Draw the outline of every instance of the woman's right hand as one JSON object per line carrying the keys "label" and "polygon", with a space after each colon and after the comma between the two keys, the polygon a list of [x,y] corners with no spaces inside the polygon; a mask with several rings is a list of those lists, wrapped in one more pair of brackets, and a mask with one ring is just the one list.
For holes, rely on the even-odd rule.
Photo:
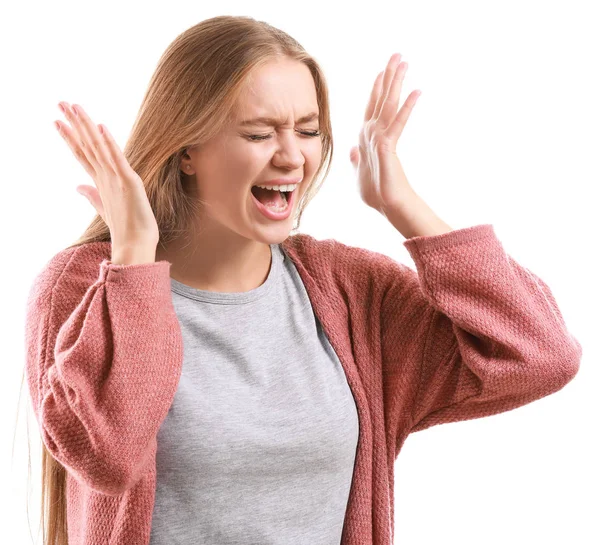
{"label": "woman's right hand", "polygon": [[85,196],[91,203],[110,229],[113,255],[116,247],[121,250],[143,247],[156,249],[159,239],[159,230],[142,181],[125,158],[112,136],[104,125],[96,125],[78,104],[71,107],[67,102],[60,102],[59,107],[71,125],[55,122],[60,133],[66,141],[73,153],[93,180],[96,187],[85,185],[78,186],[77,191]]}

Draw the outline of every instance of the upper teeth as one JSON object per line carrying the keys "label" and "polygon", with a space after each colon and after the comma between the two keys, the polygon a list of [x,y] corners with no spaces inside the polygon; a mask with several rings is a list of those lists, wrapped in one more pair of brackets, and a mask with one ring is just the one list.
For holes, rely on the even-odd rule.
{"label": "upper teeth", "polygon": [[261,187],[262,188],[271,190],[289,192],[294,190],[296,186],[293,184],[289,184],[291,185],[279,185],[271,186],[261,185],[257,185],[257,187]]}

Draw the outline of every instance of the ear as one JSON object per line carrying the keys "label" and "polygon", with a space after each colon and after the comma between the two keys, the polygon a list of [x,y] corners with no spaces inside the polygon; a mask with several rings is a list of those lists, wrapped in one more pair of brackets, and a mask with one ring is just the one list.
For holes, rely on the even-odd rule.
{"label": "ear", "polygon": [[187,161],[192,159],[188,152],[188,147],[183,149],[180,164],[180,169],[183,174],[188,175],[194,175],[194,169],[192,165]]}

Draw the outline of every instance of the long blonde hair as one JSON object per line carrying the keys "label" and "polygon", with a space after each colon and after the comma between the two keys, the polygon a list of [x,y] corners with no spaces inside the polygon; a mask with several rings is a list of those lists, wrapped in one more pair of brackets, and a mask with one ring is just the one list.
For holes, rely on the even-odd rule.
{"label": "long blonde hair", "polygon": [[[208,141],[223,129],[234,114],[234,108],[245,81],[254,69],[274,60],[285,58],[302,62],[308,67],[314,79],[319,109],[319,126],[323,151],[320,165],[313,179],[298,204],[293,231],[297,230],[304,210],[317,193],[330,170],[333,151],[328,91],[324,75],[318,64],[297,41],[286,33],[264,22],[245,16],[218,16],[200,22],[180,34],[167,48],[161,57],[151,79],[123,153],[130,165],[143,181],[149,201],[157,221],[161,243],[166,243],[185,231],[196,216],[198,205],[185,186],[180,169],[180,160],[187,147]],[[44,545],[67,545],[66,492],[66,469],[49,453],[42,441],[42,490],[41,521]],[[68,248],[99,241],[110,241],[110,230],[97,213],[79,239]]]}

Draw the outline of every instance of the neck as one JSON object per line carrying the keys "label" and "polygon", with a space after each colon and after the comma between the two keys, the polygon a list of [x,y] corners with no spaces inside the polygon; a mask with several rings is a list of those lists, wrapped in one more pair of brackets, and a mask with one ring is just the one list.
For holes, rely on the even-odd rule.
{"label": "neck", "polygon": [[208,291],[233,293],[249,291],[258,287],[266,281],[271,267],[271,249],[268,243],[259,242],[239,236],[220,237],[204,233],[181,240],[175,239],[166,245],[158,244],[156,254],[156,261],[166,260],[171,263],[170,276],[177,281],[193,288]]}

